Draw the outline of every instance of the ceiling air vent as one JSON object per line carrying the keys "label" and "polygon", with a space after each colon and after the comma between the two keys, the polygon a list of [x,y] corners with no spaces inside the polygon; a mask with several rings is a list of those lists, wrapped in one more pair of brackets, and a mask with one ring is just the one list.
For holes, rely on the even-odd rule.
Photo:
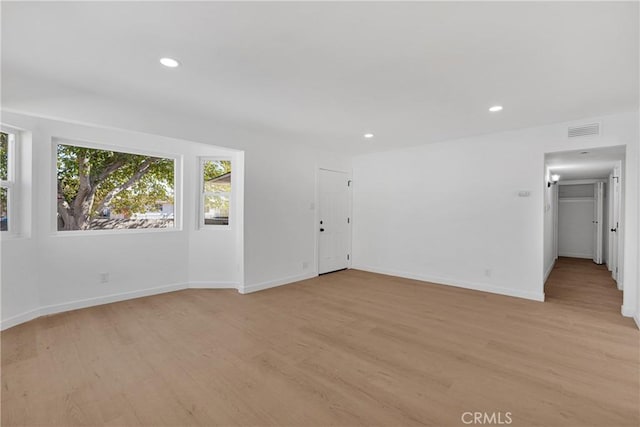
{"label": "ceiling air vent", "polygon": [[582,125],[568,128],[568,137],[571,138],[582,137],[586,136],[599,135],[600,133],[600,123],[594,123],[592,124]]}

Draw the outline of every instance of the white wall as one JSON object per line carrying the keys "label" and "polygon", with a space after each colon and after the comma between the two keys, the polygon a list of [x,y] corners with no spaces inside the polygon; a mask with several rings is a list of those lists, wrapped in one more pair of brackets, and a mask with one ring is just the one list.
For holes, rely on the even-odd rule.
{"label": "white wall", "polygon": [[[562,151],[627,144],[627,161],[634,166],[626,169],[626,198],[625,217],[628,237],[625,242],[625,308],[627,315],[633,314],[637,300],[637,221],[638,189],[637,185],[638,129],[638,112],[632,112],[425,145],[412,148],[354,157],[354,267],[539,300],[543,298],[543,279],[545,271],[544,240],[545,193],[546,188],[544,152]],[[604,132],[601,136],[570,140],[566,137],[568,125],[589,123],[600,120]],[[519,190],[530,191],[530,197],[518,197]]]}
{"label": "white wall", "polygon": [[[76,93],[65,89],[63,94],[45,95],[46,90],[33,96],[5,102],[2,121],[42,133],[38,138],[45,140],[51,135],[65,135],[69,138],[92,139],[103,132],[132,135],[145,140],[145,147],[161,139],[169,151],[181,153],[188,141],[245,151],[235,155],[244,157],[245,171],[234,170],[234,174],[244,173],[244,208],[238,213],[244,224],[231,239],[235,240],[235,250],[219,253],[211,248],[220,244],[221,231],[205,230],[188,236],[184,233],[168,233],[160,237],[163,245],[176,248],[168,253],[161,253],[156,261],[172,271],[145,276],[140,282],[129,280],[119,288],[114,275],[112,289],[123,292],[145,292],[145,286],[159,286],[175,282],[207,287],[237,283],[238,290],[244,293],[312,277],[317,274],[315,201],[316,197],[316,174],[318,167],[351,172],[350,157],[337,153],[330,153],[297,144],[302,136],[289,134],[279,135],[264,127],[213,122],[208,118],[187,116],[135,106],[135,102],[125,105],[105,99],[98,102],[89,94]],[[63,273],[58,277],[48,276],[48,272],[58,273],[48,268],[43,270],[36,256],[35,239],[18,243],[3,242],[2,258],[4,267],[18,261],[29,264],[24,270],[36,272],[31,281],[36,289],[42,283],[51,280],[41,302],[32,300],[30,287],[16,280],[20,275],[2,272],[2,319],[24,319],[19,314],[51,303],[62,309],[69,303],[82,298],[104,297],[104,293],[87,290],[89,280],[77,279],[71,284],[64,281],[70,278]],[[131,251],[123,250],[121,258],[114,259],[111,265],[120,264],[132,252],[157,245],[131,237]],[[59,237],[50,249],[77,256],[63,239],[78,239],[78,237]],[[185,179],[185,204],[198,191]],[[185,229],[194,229],[195,214],[184,213]],[[194,155],[185,155],[185,169],[196,159]],[[51,166],[42,164],[43,154],[36,154],[33,159],[47,169]],[[64,132],[48,128],[53,125],[64,126]],[[103,239],[107,248],[113,248],[108,236]],[[46,220],[40,218],[34,225],[34,230]],[[47,182],[35,183],[35,188],[46,186]],[[93,269],[82,274],[90,274],[92,281],[95,273]],[[87,242],[99,246],[97,241],[87,238]],[[82,124],[61,124],[60,120]],[[12,322],[3,322],[4,328]]]}
{"label": "white wall", "polygon": [[[350,160],[337,154],[325,153],[299,146],[270,145],[266,143],[246,148],[245,161],[246,176],[245,201],[245,282],[246,292],[284,281],[290,281],[316,275],[317,271],[316,237],[317,231],[315,206],[316,200],[316,172],[320,167],[351,172]],[[302,268],[305,261],[310,266],[306,269]]]}
{"label": "white wall", "polygon": [[[188,282],[190,287],[207,288],[241,288],[244,284],[243,258],[244,248],[243,230],[244,208],[244,153],[235,151],[232,155],[232,187],[230,221],[229,228],[223,227],[199,227],[200,212],[191,210],[190,217],[188,259]],[[199,172],[200,157],[203,154],[193,153],[196,155],[185,157],[185,169]],[[192,206],[197,206],[200,195],[200,184],[185,184],[185,191],[193,196]],[[206,146],[205,152],[215,153],[219,151]],[[197,148],[205,145],[196,144]],[[218,155],[224,155],[223,151]]]}
{"label": "white wall", "polygon": [[[1,277],[2,281],[2,324],[4,328],[39,315],[131,297],[184,288],[192,281],[201,281],[221,287],[237,287],[242,278],[240,273],[242,260],[237,257],[239,251],[237,237],[242,224],[240,216],[231,227],[214,231],[198,230],[196,222],[198,208],[197,187],[198,167],[197,156],[231,156],[235,160],[242,154],[207,145],[143,134],[80,125],[8,113],[3,113],[2,122],[13,127],[29,131],[22,147],[21,159],[29,173],[24,173],[20,194],[31,201],[32,209],[20,209],[21,232],[19,236],[2,239]],[[167,231],[163,230],[91,232],[55,232],[55,179],[53,138],[62,138],[74,141],[102,144],[135,150],[180,157],[181,171],[176,177],[176,185],[181,191],[183,202],[182,227]],[[105,284],[99,282],[100,272],[109,272],[110,280]],[[233,205],[242,205],[242,191]]]}
{"label": "white wall", "polygon": [[[542,299],[544,190],[544,152],[627,144],[627,162],[638,165],[638,131],[637,112],[573,121],[575,125],[601,119],[604,135],[570,142],[566,138],[566,123],[445,142],[389,152],[360,156],[354,160],[354,266],[537,299]],[[303,136],[292,134],[278,134],[260,126],[233,126],[203,118],[147,109],[104,99],[98,104],[90,95],[74,93],[65,88],[64,96],[35,91],[34,96],[3,103],[4,107],[40,116],[56,117],[243,150],[245,157],[245,189],[244,236],[235,236],[245,242],[244,251],[235,258],[244,259],[244,270],[239,272],[241,291],[245,292],[313,276],[317,268],[314,212],[317,167],[351,171],[351,160],[346,156],[308,148],[295,144]],[[625,257],[632,261],[625,263],[625,314],[633,315],[637,302],[638,183],[637,166],[625,169],[627,205],[624,210],[629,236],[625,242]],[[208,281],[198,270],[187,267],[187,280]],[[29,291],[17,291],[13,287],[2,295],[19,294],[14,300],[28,300]],[[531,197],[517,198],[518,189],[531,191]],[[302,269],[302,262],[312,260],[309,269]],[[32,249],[24,248],[23,254],[30,255]],[[404,202],[405,209],[393,209]]]}
{"label": "white wall", "polygon": [[[68,88],[62,88],[39,81],[30,81],[29,85],[33,92],[18,99],[4,99],[3,109],[46,117],[52,117],[124,129],[220,146],[244,151],[245,160],[244,259],[245,265],[244,278],[247,291],[274,284],[312,276],[317,269],[315,237],[316,229],[315,212],[310,205],[315,202],[316,172],[318,167],[351,172],[351,158],[341,153],[333,153],[307,147],[299,143],[305,135],[277,131],[259,123],[234,123],[214,121],[209,117],[185,116],[175,112],[148,109],[146,105],[137,105],[134,99],[126,105],[105,98],[97,102],[92,94],[77,92]],[[301,268],[304,261],[311,261],[307,269]]]}
{"label": "white wall", "polygon": [[[640,243],[638,246],[638,251],[636,254],[635,262],[637,270],[636,273],[637,282],[636,305],[635,314],[634,318],[637,325],[640,329]],[[636,209],[637,214],[636,219],[636,225],[637,241],[640,242],[640,197],[638,197]],[[637,174],[637,181],[636,192],[640,192],[640,159],[640,155],[637,156],[636,170],[639,171]],[[640,129],[638,129],[638,133],[640,134]],[[628,306],[632,306],[629,303]]]}
{"label": "white wall", "polygon": [[593,227],[594,211],[595,202],[593,198],[574,198],[568,199],[560,198],[559,203],[558,234],[558,250],[559,256],[567,257],[593,259],[594,251],[594,231]]}

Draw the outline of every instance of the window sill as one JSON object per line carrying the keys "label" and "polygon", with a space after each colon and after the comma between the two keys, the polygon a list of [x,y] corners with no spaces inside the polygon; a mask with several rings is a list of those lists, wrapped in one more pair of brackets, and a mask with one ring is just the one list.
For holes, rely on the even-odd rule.
{"label": "window sill", "polygon": [[199,227],[198,226],[197,231],[219,231],[230,230],[232,229],[231,225],[203,225]]}
{"label": "window sill", "polygon": [[157,228],[135,229],[122,229],[100,230],[81,230],[59,231],[54,231],[51,235],[54,237],[83,237],[81,236],[90,237],[100,236],[123,235],[150,234],[161,233],[178,233],[183,231],[182,228],[177,228]]}
{"label": "window sill", "polygon": [[17,233],[10,233],[2,232],[0,235],[0,241],[13,241],[26,240],[30,239],[31,236],[29,235]]}

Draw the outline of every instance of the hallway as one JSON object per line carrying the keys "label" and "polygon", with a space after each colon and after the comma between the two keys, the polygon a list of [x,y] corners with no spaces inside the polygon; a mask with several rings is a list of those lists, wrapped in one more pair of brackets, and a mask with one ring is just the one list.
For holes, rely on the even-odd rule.
{"label": "hallway", "polygon": [[616,283],[605,265],[596,265],[592,260],[575,258],[559,257],[551,274],[545,285],[545,301],[549,304],[559,305],[585,313],[589,312],[598,317],[602,316],[618,318],[624,323],[629,323],[630,319],[623,318],[620,312],[623,300],[623,293],[617,289]]}

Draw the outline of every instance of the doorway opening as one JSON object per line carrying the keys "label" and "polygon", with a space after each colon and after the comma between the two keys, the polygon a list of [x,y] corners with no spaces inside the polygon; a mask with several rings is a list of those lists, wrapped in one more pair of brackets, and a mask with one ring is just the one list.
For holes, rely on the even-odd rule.
{"label": "doorway opening", "polygon": [[624,169],[626,146],[612,146],[551,153],[545,154],[545,233],[544,257],[545,271],[544,282],[546,299],[575,304],[592,309],[603,308],[603,302],[608,301],[607,311],[613,306],[618,305],[618,314],[623,301],[624,280],[622,273],[623,253]]}

